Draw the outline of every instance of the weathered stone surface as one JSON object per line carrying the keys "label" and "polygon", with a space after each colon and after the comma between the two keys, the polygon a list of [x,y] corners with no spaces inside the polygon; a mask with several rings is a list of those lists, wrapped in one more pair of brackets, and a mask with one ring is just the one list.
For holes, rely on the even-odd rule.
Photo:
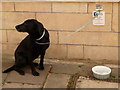
{"label": "weathered stone surface", "polygon": [[112,30],[118,32],[120,32],[118,27],[119,25],[119,15],[118,17],[119,13],[119,10],[118,12],[119,9],[118,10],[119,7],[118,3],[113,3],[113,11],[112,24]]}
{"label": "weathered stone surface", "polygon": [[[76,88],[118,88],[118,83],[107,82],[103,81],[91,80],[79,80],[79,82],[77,82],[77,84]],[[80,89],[75,89],[78,90]]]}
{"label": "weathered stone surface", "polygon": [[83,46],[71,45],[69,45],[68,48],[68,58],[71,59],[83,59],[84,55],[83,51],[84,52],[83,50]]}
{"label": "weathered stone surface", "polygon": [[58,64],[52,64],[53,68],[52,68],[51,72],[56,73],[70,74],[73,74],[79,72],[80,68],[78,67],[84,64],[75,65],[77,64],[62,64],[56,63]]}
{"label": "weathered stone surface", "polygon": [[[70,32],[59,32],[59,43],[62,44],[79,44],[92,45],[96,45],[111,46],[118,46],[118,34],[116,33],[111,33],[97,32],[76,32],[78,33]],[[72,36],[69,36],[70,35]]]}
{"label": "weathered stone surface", "polygon": [[70,76],[69,75],[61,74],[50,74],[47,79],[45,84],[44,88],[66,88],[67,86],[68,81]]}
{"label": "weathered stone surface", "polygon": [[21,83],[5,83],[3,86],[3,88],[22,88],[23,86],[23,84]]}
{"label": "weathered stone surface", "polygon": [[62,3],[58,2],[60,3],[53,3],[52,6],[52,12],[74,12],[87,13],[87,3],[72,3],[74,2],[68,3]]}
{"label": "weathered stone surface", "polygon": [[103,59],[111,60],[118,61],[118,47],[105,47],[91,46],[85,46],[85,52],[84,50],[85,54],[84,54],[86,59],[87,58],[98,60]]}
{"label": "weathered stone surface", "polygon": [[[17,2],[15,3],[15,9],[16,11],[51,12],[51,3],[47,3],[47,2]],[[27,5],[27,6],[26,6]],[[26,7],[25,7],[26,6]],[[34,7],[34,8],[33,8]]]}
{"label": "weathered stone surface", "polygon": [[14,2],[2,2],[2,11],[14,11]]}
{"label": "weathered stone surface", "polygon": [[[90,20],[92,19],[92,14],[84,14],[78,13],[80,14],[70,13],[37,13],[36,16],[37,19],[43,23],[44,23],[45,26],[50,30],[59,30],[70,31],[74,31],[83,26],[87,23],[91,21]],[[87,28],[82,29],[82,31],[111,31],[111,14],[106,14],[106,20],[105,25],[99,26],[92,25],[92,20],[91,23],[91,24],[86,27]]]}
{"label": "weathered stone surface", "polygon": [[[103,9],[106,13],[112,13],[112,8],[113,4],[111,3],[104,3],[100,2],[102,3],[98,3],[102,5]],[[95,11],[96,3],[89,3],[88,8],[88,12],[92,12]]]}
{"label": "weathered stone surface", "polygon": [[58,58],[63,59],[67,57],[67,46],[65,45],[51,45],[48,49],[46,53],[46,58],[58,59],[60,59]]}
{"label": "weathered stone surface", "polygon": [[4,83],[4,81],[5,81],[7,77],[7,73],[3,74],[2,75],[2,83]]}
{"label": "weathered stone surface", "polygon": [[34,19],[35,17],[35,13],[25,13],[21,12],[23,13],[11,12],[3,12],[2,15],[2,29],[15,29],[15,26],[24,22],[25,20],[30,19]]}
{"label": "weathered stone surface", "polygon": [[43,71],[39,71],[41,70],[36,69],[40,74],[40,76],[33,76],[31,73],[31,69],[30,68],[26,68],[24,69],[25,73],[25,75],[24,76],[20,75],[16,72],[14,71],[10,72],[10,73],[6,81],[6,82],[10,82],[14,83],[12,82],[17,83],[25,83],[34,84],[38,84],[42,85],[44,82],[48,74],[51,67],[50,65],[45,65],[45,70]]}
{"label": "weathered stone surface", "polygon": [[[21,33],[16,30],[7,30],[8,42],[10,44],[18,44],[29,34],[25,33]],[[11,35],[12,32],[13,35]]]}

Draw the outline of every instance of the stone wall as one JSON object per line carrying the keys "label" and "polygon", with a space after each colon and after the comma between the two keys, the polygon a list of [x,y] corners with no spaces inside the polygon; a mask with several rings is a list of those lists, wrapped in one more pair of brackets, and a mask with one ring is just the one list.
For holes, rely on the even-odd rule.
{"label": "stone wall", "polygon": [[[3,54],[9,54],[13,55],[16,48],[19,43],[27,34],[25,33],[20,33],[15,30],[15,25],[22,23],[24,20],[32,18],[36,19],[43,23],[45,27],[49,30],[51,42],[51,45],[46,54],[46,58],[63,59],[73,59],[71,60],[78,59],[87,59],[102,60],[104,59],[114,61],[118,60],[118,8],[118,3],[100,3],[104,5],[104,10],[106,13],[106,20],[105,25],[101,26],[95,26],[91,24],[89,25],[84,29],[80,32],[75,33],[74,32],[77,29],[84,25],[89,21],[92,16],[92,12],[96,9],[95,8],[96,3],[70,2],[1,2],[0,5],[2,5],[2,29],[1,27],[2,33],[2,40]],[[71,37],[66,38],[67,34],[68,35],[72,33],[74,33]]]}

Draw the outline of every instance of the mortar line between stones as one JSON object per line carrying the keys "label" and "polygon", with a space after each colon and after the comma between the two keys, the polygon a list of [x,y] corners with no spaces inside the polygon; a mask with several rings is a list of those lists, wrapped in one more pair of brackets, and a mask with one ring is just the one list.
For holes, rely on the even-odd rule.
{"label": "mortar line between stones", "polygon": [[14,1],[14,11],[16,11],[16,6]]}
{"label": "mortar line between stones", "polygon": [[57,40],[58,38],[57,42],[59,45],[59,31],[57,31]]}
{"label": "mortar line between stones", "polygon": [[[112,31],[80,31],[78,32],[83,32],[96,33],[120,33],[120,32]],[[70,33],[74,32],[74,30],[50,30],[50,29],[47,31],[52,31],[57,32],[58,31],[59,33],[62,32],[70,32]],[[16,30],[14,29],[1,29],[0,27],[0,30]],[[37,14],[37,13],[36,12],[36,14]]]}
{"label": "mortar line between stones", "polygon": [[67,90],[72,90],[70,89],[75,90],[77,81],[78,80],[80,75],[78,74],[80,73],[76,73],[72,75],[71,74],[69,81],[67,85]]}
{"label": "mortar line between stones", "polygon": [[84,52],[85,49],[83,44],[83,59],[85,59],[85,55],[84,57],[85,53],[84,55],[85,50]]}
{"label": "mortar line between stones", "polygon": [[[23,13],[54,13],[67,14],[91,14],[93,12],[87,12],[89,13],[83,12],[50,12],[52,11],[48,12],[42,12],[38,11],[40,12],[34,11],[0,11],[1,12],[10,12]],[[108,14],[112,14],[110,13],[105,13]]]}
{"label": "mortar line between stones", "polygon": [[37,13],[35,13],[35,18],[37,21]]}
{"label": "mortar line between stones", "polygon": [[66,46],[66,58],[68,58],[68,48],[69,48],[67,44]]}
{"label": "mortar line between stones", "polygon": [[89,3],[87,3],[87,15],[89,12]]}
{"label": "mortar line between stones", "polygon": [[112,33],[113,30],[114,32],[113,27],[113,22],[112,24],[113,20],[113,12],[114,14],[113,9],[114,7],[113,6],[114,4],[112,2],[112,9],[111,20],[111,28],[110,28]]}
{"label": "mortar line between stones", "polygon": [[53,13],[53,2],[51,2],[51,13]]}
{"label": "mortar line between stones", "polygon": [[45,81],[44,81],[42,86],[41,89],[42,90],[43,90],[48,77],[50,73],[49,72],[51,72],[52,68],[52,65],[50,65],[50,71],[49,69],[48,74],[46,76]]}
{"label": "mortar line between stones", "polygon": [[8,33],[6,29],[6,40],[8,44]]}
{"label": "mortar line between stones", "polygon": [[[114,46],[102,45],[85,45],[84,43],[84,46],[88,46],[95,47],[115,47],[116,48],[120,47],[120,46]],[[83,46],[83,44],[66,44],[62,43],[64,44],[59,44],[51,43],[51,45],[70,45],[75,46],[76,45]],[[16,42],[14,45],[18,45]],[[8,44],[6,43],[1,43],[4,44]],[[56,57],[55,59],[57,59]]]}
{"label": "mortar line between stones", "polygon": [[[6,82],[6,81],[9,74],[9,72],[6,77],[2,83],[3,83],[3,85],[8,82]],[[2,74],[2,76],[3,76],[3,75]]]}

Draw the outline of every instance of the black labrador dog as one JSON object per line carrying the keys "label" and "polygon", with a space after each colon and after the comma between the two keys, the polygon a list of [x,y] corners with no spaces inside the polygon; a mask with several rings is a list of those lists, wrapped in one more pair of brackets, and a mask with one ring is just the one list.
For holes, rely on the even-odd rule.
{"label": "black labrador dog", "polygon": [[18,72],[19,74],[23,75],[25,74],[23,70],[20,69],[26,66],[26,65],[30,65],[32,72],[33,75],[35,76],[39,76],[39,74],[35,69],[35,65],[38,63],[33,63],[33,59],[34,60],[40,56],[38,55],[41,55],[40,60],[40,64],[38,65],[40,70],[44,70],[44,64],[43,66],[44,58],[44,57],[46,50],[49,46],[50,42],[49,38],[49,34],[48,32],[41,23],[34,19],[29,19],[27,20],[21,24],[16,26],[15,28],[16,28],[18,32],[26,32],[28,33],[28,37],[27,35],[24,40],[23,39],[17,48],[15,52],[15,64],[11,67],[4,71],[2,72],[5,73],[9,72],[13,70],[14,70]]}

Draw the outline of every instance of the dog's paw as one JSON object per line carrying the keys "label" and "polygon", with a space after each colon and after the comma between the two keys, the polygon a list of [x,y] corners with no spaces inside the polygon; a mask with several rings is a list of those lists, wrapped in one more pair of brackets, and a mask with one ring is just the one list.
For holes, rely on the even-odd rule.
{"label": "dog's paw", "polygon": [[19,71],[20,76],[21,75],[25,75],[25,72],[23,71]]}
{"label": "dog's paw", "polygon": [[44,70],[44,66],[39,66],[39,70]]}
{"label": "dog's paw", "polygon": [[33,72],[31,73],[35,76],[39,76],[39,73],[37,72]]}

